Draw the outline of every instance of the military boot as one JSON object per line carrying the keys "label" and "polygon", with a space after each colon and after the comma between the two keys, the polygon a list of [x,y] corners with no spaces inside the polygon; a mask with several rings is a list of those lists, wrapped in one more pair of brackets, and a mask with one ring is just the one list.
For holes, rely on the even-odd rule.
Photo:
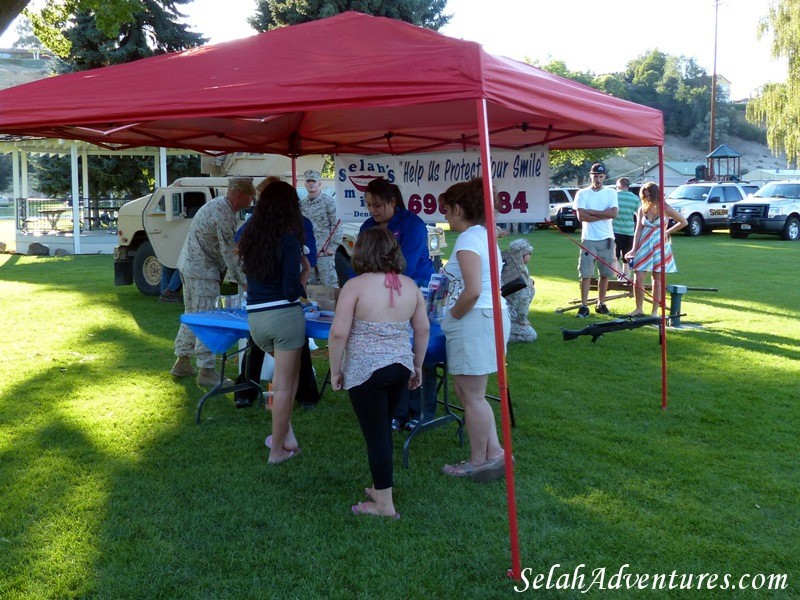
{"label": "military boot", "polygon": [[185,377],[194,376],[197,372],[195,368],[191,366],[190,357],[186,356],[179,356],[177,359],[170,372],[174,377]]}
{"label": "military boot", "polygon": [[[220,374],[213,368],[200,368],[197,375],[197,385],[204,387],[211,387],[217,385],[220,381]],[[235,385],[234,382],[226,377],[222,381],[221,385],[224,387]]]}

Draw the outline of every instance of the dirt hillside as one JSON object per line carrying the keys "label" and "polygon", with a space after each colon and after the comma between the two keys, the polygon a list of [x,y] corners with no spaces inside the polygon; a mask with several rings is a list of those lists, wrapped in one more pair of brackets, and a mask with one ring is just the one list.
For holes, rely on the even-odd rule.
{"label": "dirt hillside", "polygon": [[39,60],[37,66],[23,66],[17,61],[0,60],[0,89],[4,89],[36,80],[44,78],[50,75],[50,67],[42,66]]}
{"label": "dirt hillside", "polygon": [[[785,155],[775,156],[767,146],[735,137],[729,137],[717,142],[717,146],[723,143],[741,154],[741,172],[744,174],[756,169],[787,169]],[[616,157],[610,158],[605,161],[612,178],[622,175],[627,175],[633,179],[641,175],[643,171],[656,164],[658,159],[656,150],[651,148],[630,148],[623,157]],[[706,164],[707,148],[701,149],[695,147],[685,138],[667,135],[664,149],[665,161],[688,162],[699,164]]]}

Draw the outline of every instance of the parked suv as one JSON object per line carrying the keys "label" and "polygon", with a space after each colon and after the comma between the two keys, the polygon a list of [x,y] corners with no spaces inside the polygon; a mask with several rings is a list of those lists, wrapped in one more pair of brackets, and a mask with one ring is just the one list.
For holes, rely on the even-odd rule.
{"label": "parked suv", "polygon": [[714,229],[724,229],[728,227],[728,217],[733,206],[744,198],[758,190],[758,186],[747,183],[721,182],[699,182],[680,186],[667,196],[666,202],[687,219],[688,225],[683,231],[689,236],[696,236]]}
{"label": "parked suv", "polygon": [[767,183],[745,202],[737,203],[733,208],[729,221],[730,238],[745,238],[751,233],[777,234],[784,240],[797,242],[800,237],[800,181],[781,181]]}
{"label": "parked suv", "polygon": [[580,224],[572,208],[575,195],[580,188],[574,187],[560,188],[556,187],[549,190],[550,223],[554,224],[561,230],[568,233],[573,233]]}
{"label": "parked suv", "polygon": [[554,187],[549,189],[549,207],[550,221],[555,222],[558,210],[564,206],[571,206],[574,200],[575,195],[579,188],[566,188]]}

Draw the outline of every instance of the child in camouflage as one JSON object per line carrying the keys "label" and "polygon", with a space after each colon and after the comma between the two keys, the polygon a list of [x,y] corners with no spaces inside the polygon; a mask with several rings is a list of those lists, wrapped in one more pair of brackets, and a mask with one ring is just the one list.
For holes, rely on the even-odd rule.
{"label": "child in camouflage", "polygon": [[506,297],[511,324],[510,342],[531,342],[537,340],[537,333],[528,320],[529,307],[535,295],[534,281],[531,277],[527,266],[533,249],[530,243],[525,239],[518,239],[511,242],[509,249],[502,252],[503,264],[501,276],[501,281],[503,285],[521,277],[527,284],[524,288],[511,294]]}

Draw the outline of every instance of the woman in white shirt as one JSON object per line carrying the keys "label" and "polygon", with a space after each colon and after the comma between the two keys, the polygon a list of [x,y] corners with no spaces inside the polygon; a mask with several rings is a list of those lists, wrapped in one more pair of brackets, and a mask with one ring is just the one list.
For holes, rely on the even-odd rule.
{"label": "woman in white shirt", "polygon": [[[443,473],[456,477],[471,477],[473,481],[484,482],[492,481],[504,476],[504,451],[499,442],[493,409],[485,399],[488,375],[497,371],[488,237],[485,224],[483,181],[479,178],[451,186],[440,198],[440,206],[452,230],[459,232],[452,254],[444,269],[449,279],[449,291],[446,315],[441,326],[446,338],[448,369],[454,380],[455,391],[465,410],[465,420],[470,443],[470,456],[468,460],[444,466]],[[505,301],[500,298],[505,344],[509,341],[510,323]],[[495,245],[491,250],[497,254],[498,266],[501,260],[499,248]],[[499,277],[495,285],[500,286]]]}

